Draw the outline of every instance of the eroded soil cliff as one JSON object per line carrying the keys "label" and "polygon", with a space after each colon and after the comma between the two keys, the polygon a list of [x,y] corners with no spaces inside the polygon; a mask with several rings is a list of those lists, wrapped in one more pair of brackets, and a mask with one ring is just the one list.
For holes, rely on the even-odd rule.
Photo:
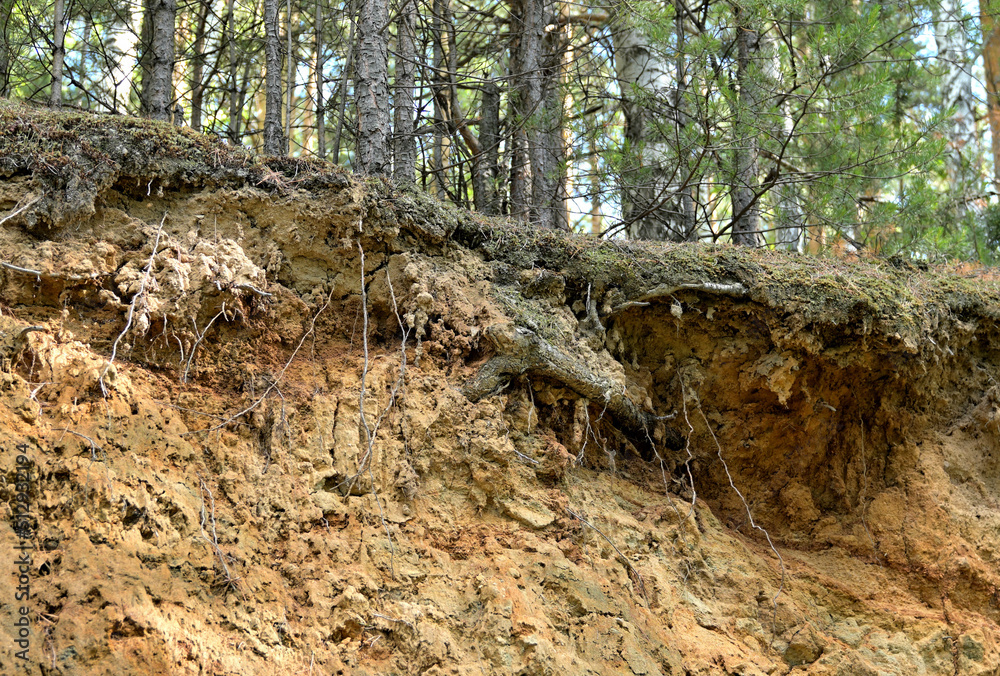
{"label": "eroded soil cliff", "polygon": [[[317,163],[257,160],[207,138],[146,122],[42,113],[4,104],[0,109],[0,466],[5,514],[0,546],[10,564],[0,579],[0,672],[38,674],[996,674],[1000,668],[1000,417],[997,281],[895,262],[834,261],[722,247],[596,242],[488,220]],[[17,644],[21,607],[29,613],[27,648]],[[14,563],[24,550],[32,557],[25,573]]]}

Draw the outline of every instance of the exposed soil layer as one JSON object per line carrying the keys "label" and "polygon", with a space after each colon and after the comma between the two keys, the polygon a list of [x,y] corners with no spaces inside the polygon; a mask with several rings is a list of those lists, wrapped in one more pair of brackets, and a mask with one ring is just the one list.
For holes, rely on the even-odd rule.
{"label": "exposed soil layer", "polygon": [[[1000,354],[996,351],[1000,284],[989,276],[891,261],[837,261],[726,247],[598,242],[486,219],[319,163],[259,160],[204,137],[154,123],[40,112],[0,105],[0,468],[6,517],[0,535],[10,572],[0,576],[0,673],[37,674],[832,674],[994,674],[1000,672]],[[29,597],[18,600],[20,543],[30,544]],[[16,643],[21,606],[31,622],[27,648]],[[17,518],[26,494],[32,519]]]}

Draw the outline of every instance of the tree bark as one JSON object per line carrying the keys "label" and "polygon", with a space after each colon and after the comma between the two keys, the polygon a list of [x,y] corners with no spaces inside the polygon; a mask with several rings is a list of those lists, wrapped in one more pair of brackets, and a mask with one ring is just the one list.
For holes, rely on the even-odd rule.
{"label": "tree bark", "polygon": [[226,31],[229,65],[228,82],[227,90],[229,106],[229,116],[227,133],[230,143],[234,145],[241,145],[240,124],[242,113],[242,103],[239,99],[237,85],[239,61],[237,57],[234,22],[235,21],[234,6],[235,0],[227,0],[226,11]]}
{"label": "tree bark", "polygon": [[390,125],[387,45],[381,29],[388,23],[387,0],[365,0],[360,7],[357,29],[358,35],[355,62],[355,96],[358,118],[358,130],[356,154],[356,169],[359,173],[373,175],[385,175],[390,173],[389,129]]}
{"label": "tree bark", "polygon": [[0,39],[0,96],[5,97],[10,96],[11,82],[11,53],[9,41],[10,37],[9,25],[15,4],[15,0],[0,0],[0,32],[2,32],[2,39]]}
{"label": "tree bark", "polygon": [[733,146],[734,168],[730,193],[732,208],[731,235],[733,243],[755,247],[760,244],[759,229],[758,175],[759,135],[761,129],[761,107],[765,93],[761,85],[761,65],[762,44],[765,39],[760,30],[745,9],[736,7],[737,82],[739,87],[738,104],[735,117]]}
{"label": "tree bark", "polygon": [[394,119],[393,150],[394,161],[393,175],[396,182],[402,184],[411,184],[415,181],[416,169],[416,141],[414,133],[415,118],[413,90],[415,85],[415,30],[416,0],[403,0],[404,6],[400,9],[397,21],[397,54],[395,68]]}
{"label": "tree bark", "polygon": [[210,6],[210,0],[202,0],[199,5],[196,19],[194,40],[192,46],[193,55],[191,60],[192,64],[189,82],[189,87],[191,94],[191,104],[190,127],[196,131],[201,131],[202,125],[204,84],[203,80],[205,60],[204,54],[205,32]]}
{"label": "tree bark", "polygon": [[537,164],[532,161],[537,153],[539,133],[532,118],[540,109],[542,100],[541,53],[544,34],[544,10],[545,0],[513,0],[511,4],[512,19],[517,32],[512,57],[512,87],[510,120],[513,128],[511,167],[511,216],[523,220],[532,220],[532,196],[533,174]]}
{"label": "tree bark", "polygon": [[52,80],[50,96],[50,105],[54,107],[62,107],[62,84],[65,53],[65,38],[64,33],[65,21],[64,0],[54,0],[54,27],[52,75]]}
{"label": "tree bark", "polygon": [[985,72],[985,84],[988,116],[991,134],[991,145],[994,164],[994,184],[996,192],[1000,192],[1000,26],[996,21],[996,16],[990,13],[991,0],[980,0],[980,18],[983,35],[983,57]]}
{"label": "tree bark", "polygon": [[497,183],[499,176],[499,160],[500,126],[499,114],[500,104],[500,89],[494,82],[487,82],[483,87],[479,143],[480,151],[475,157],[473,173],[473,190],[476,210],[488,215],[500,215],[499,193]]}
{"label": "tree bark", "polygon": [[263,153],[270,155],[286,155],[286,140],[282,132],[281,119],[282,96],[281,85],[281,51],[279,27],[279,0],[264,0],[265,60],[265,116],[263,128]]}
{"label": "tree bark", "polygon": [[326,158],[326,137],[324,99],[323,87],[325,83],[323,74],[325,63],[323,56],[323,41],[324,19],[320,0],[316,0],[315,7],[315,86],[316,90],[315,111],[315,119],[317,138],[317,151],[319,158]]}
{"label": "tree bark", "polygon": [[449,123],[452,118],[452,112],[450,108],[451,98],[449,90],[448,63],[448,56],[451,50],[450,41],[450,34],[447,28],[448,11],[447,0],[433,0],[432,9],[432,64],[433,68],[432,93],[434,116],[434,132],[432,150],[432,176],[431,193],[443,197],[447,196],[448,190],[445,173],[450,151]]}
{"label": "tree bark", "polygon": [[292,108],[295,85],[294,65],[296,60],[292,36],[292,4],[291,0],[286,0],[287,6],[286,31],[286,47],[285,51],[286,71],[286,96],[285,119],[285,127],[284,136],[286,145],[285,149],[287,154],[288,148],[288,144],[291,142]]}
{"label": "tree bark", "polygon": [[177,4],[176,0],[147,0],[143,24],[143,36],[149,39],[143,42],[145,58],[140,58],[140,63],[144,64],[142,76],[142,86],[141,103],[142,111],[148,118],[170,122],[172,115],[172,79],[175,60],[174,44],[176,31],[176,16]]}
{"label": "tree bark", "polygon": [[538,144],[533,159],[536,168],[533,168],[532,199],[537,223],[545,228],[567,230],[569,226],[567,206],[568,179],[566,169],[567,150],[565,136],[565,92],[563,79],[567,68],[567,39],[564,31],[568,25],[568,5],[559,2],[559,12],[547,17],[543,43],[542,68],[542,100],[540,113],[537,117],[538,131]]}
{"label": "tree bark", "polygon": [[684,175],[680,158],[684,148],[672,147],[671,138],[683,139],[686,119],[681,111],[683,99],[683,60],[672,65],[668,57],[659,50],[641,27],[628,25],[627,5],[620,3],[618,19],[624,24],[614,34],[615,70],[622,93],[622,107],[625,119],[625,137],[631,163],[622,177],[622,215],[629,238],[689,242],[697,237],[690,197],[690,190],[682,186]]}

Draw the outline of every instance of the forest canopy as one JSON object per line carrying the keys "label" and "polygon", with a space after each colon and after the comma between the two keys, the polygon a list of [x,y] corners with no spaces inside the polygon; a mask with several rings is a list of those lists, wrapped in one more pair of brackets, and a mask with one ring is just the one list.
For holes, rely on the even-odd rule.
{"label": "forest canopy", "polygon": [[139,115],[183,125],[265,154],[324,158],[365,174],[384,176],[480,212],[598,236],[678,241],[720,241],[814,253],[849,250],[995,263],[1000,256],[1000,209],[997,198],[1000,145],[1000,3],[945,0],[859,3],[845,0],[611,0],[605,3],[552,0],[190,0],[0,0],[0,95],[56,107],[67,106],[108,114]]}

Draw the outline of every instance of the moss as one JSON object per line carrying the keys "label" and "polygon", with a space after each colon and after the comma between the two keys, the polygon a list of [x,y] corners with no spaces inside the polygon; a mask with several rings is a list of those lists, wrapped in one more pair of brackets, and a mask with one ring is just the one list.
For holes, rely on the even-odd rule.
{"label": "moss", "polygon": [[387,237],[400,230],[427,243],[444,246],[451,242],[481,251],[486,258],[518,270],[540,266],[565,275],[568,293],[604,293],[615,287],[625,299],[637,298],[656,286],[706,282],[741,283],[748,289],[748,298],[783,312],[799,312],[806,324],[870,324],[887,335],[922,337],[944,322],[1000,319],[1000,282],[995,274],[970,272],[891,259],[831,259],[721,245],[610,241],[542,230],[501,218],[488,218],[448,205],[414,188],[399,190],[383,179],[352,179],[344,169],[320,160],[261,157],[212,137],[163,123],[120,116],[51,111],[0,100],[0,174],[31,176],[37,202],[8,224],[31,228],[56,227],[93,210],[95,201],[108,188],[145,194],[164,189],[252,186],[278,193],[302,189],[327,202],[326,191],[348,189],[361,200],[365,217]]}

